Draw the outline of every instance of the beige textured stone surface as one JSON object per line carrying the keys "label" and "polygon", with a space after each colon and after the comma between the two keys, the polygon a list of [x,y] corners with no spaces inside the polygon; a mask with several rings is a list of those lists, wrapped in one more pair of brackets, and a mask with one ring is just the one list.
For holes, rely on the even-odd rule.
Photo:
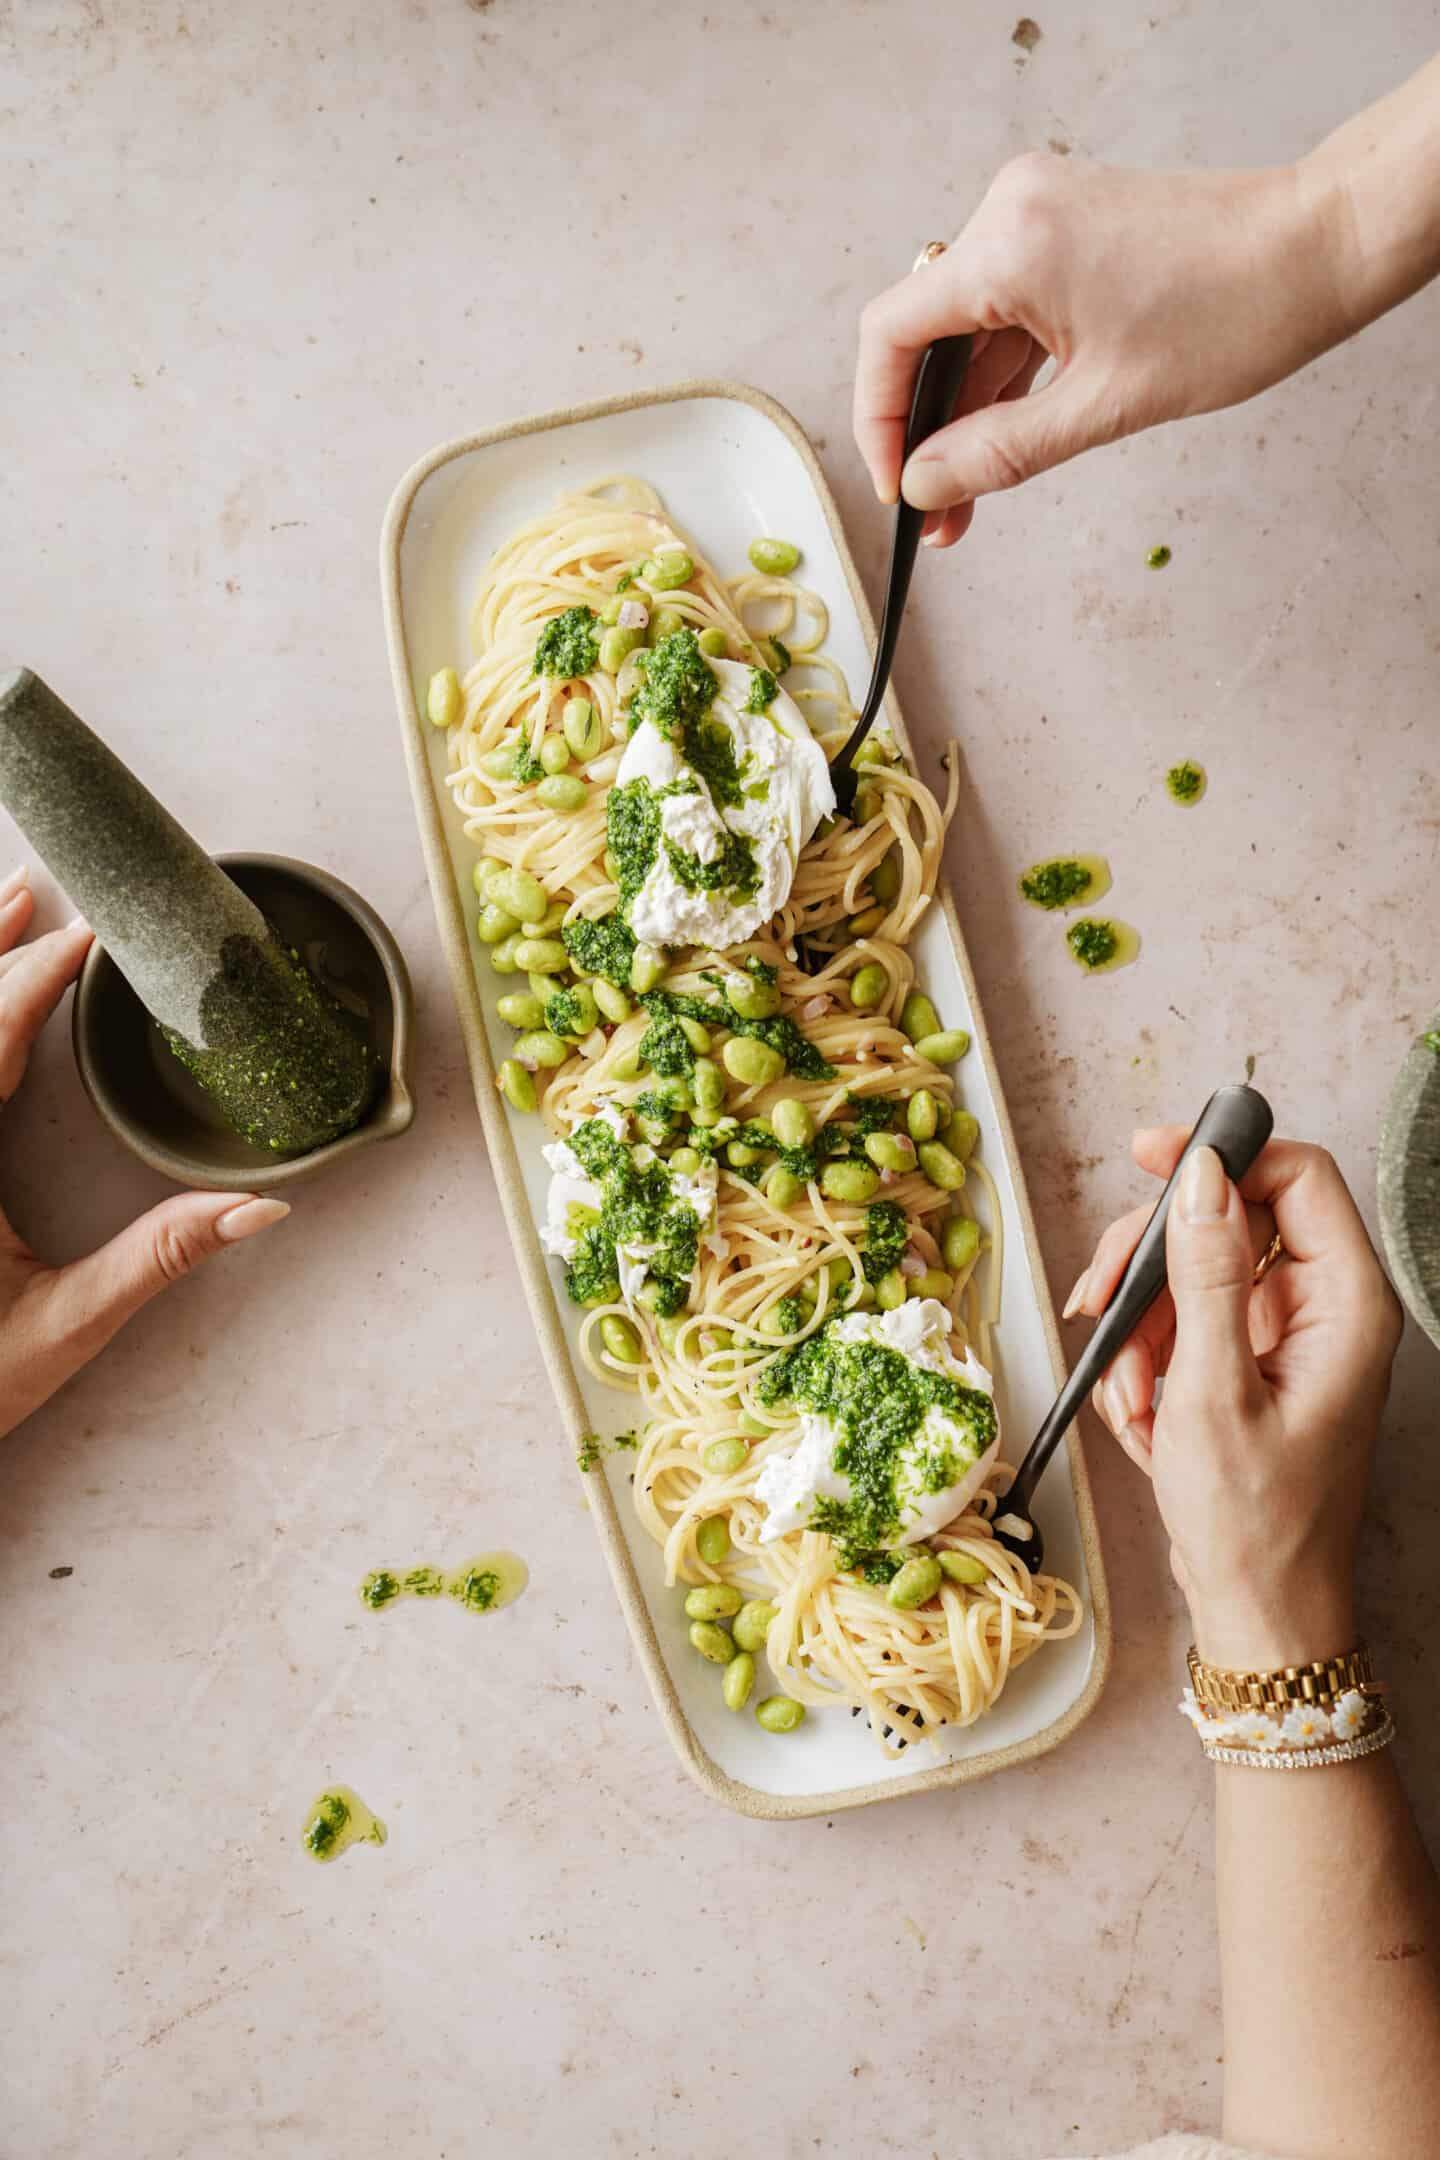
{"label": "beige textured stone surface", "polygon": [[[1173,1711],[1184,1629],[1145,1489],[1118,1454],[1091,1449],[1118,1623],[1116,1674],[1090,1726],[1051,1759],[969,1791],[784,1827],[726,1818],[691,1789],[659,1736],[562,1451],[492,1193],[444,989],[388,691],[373,561],[383,503],[403,467],[434,441],[528,410],[704,372],[754,379],[788,403],[818,442],[872,582],[887,539],[847,438],[853,323],[862,298],[962,217],[999,161],[1027,144],[1152,163],[1287,155],[1422,58],[1434,28],[1419,0],[1361,13],[1325,0],[1288,19],[1240,3],[1057,10],[1026,57],[999,7],[795,0],[785,7],[426,1],[396,8],[35,0],[0,11],[7,284],[5,641],[107,735],[210,846],[266,848],[328,864],[371,897],[405,942],[421,999],[420,1114],[412,1135],[299,1192],[290,1222],[172,1293],[6,1448],[5,2148],[33,2160],[469,2153],[1029,2155],[1210,2123],[1219,2079],[1205,1766]],[[1139,1197],[1124,1142],[1135,1119],[1186,1114],[1251,1054],[1284,1128],[1327,1140],[1369,1206],[1380,1108],[1415,1017],[1435,1005],[1437,549],[1433,485],[1435,296],[1257,405],[1113,450],[987,509],[961,553],[921,565],[898,673],[912,728],[963,737],[968,777],[950,861],[1060,1290],[1106,1218]],[[54,1256],[79,1251],[160,1193],[89,1115],[57,1025],[0,1135],[2,1191],[23,1233]],[[1403,1352],[1367,1554],[1371,1629],[1412,1712],[1435,1680],[1421,1602],[1436,1550],[1435,1354],[1414,1334]],[[1128,974],[1086,983],[1009,886],[1014,870],[1060,843],[1104,849],[1146,951]],[[370,1619],[352,1593],[373,1564],[454,1560],[490,1544],[525,1554],[533,1588],[493,1623],[415,1603]],[[317,1870],[295,1842],[304,1805],[328,1778],[351,1782],[390,1823],[390,1844]],[[1205,805],[1173,810],[1158,775],[1180,753],[1209,766]],[[1435,1746],[1412,1735],[1404,1754],[1433,1825]]]}

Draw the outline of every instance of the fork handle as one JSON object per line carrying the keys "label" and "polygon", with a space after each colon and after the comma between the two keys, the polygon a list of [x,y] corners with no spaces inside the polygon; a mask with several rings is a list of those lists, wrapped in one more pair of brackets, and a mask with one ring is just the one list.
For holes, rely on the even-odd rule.
{"label": "fork handle", "polygon": [[1061,1393],[1027,1453],[1008,1492],[1004,1506],[1010,1511],[1025,1517],[1039,1477],[1084,1400],[1158,1296],[1166,1281],[1166,1222],[1183,1163],[1197,1146],[1210,1146],[1218,1154],[1231,1181],[1238,1183],[1250,1168],[1273,1130],[1273,1112],[1262,1094],[1247,1085],[1236,1084],[1217,1089],[1206,1104],[1115,1289]]}

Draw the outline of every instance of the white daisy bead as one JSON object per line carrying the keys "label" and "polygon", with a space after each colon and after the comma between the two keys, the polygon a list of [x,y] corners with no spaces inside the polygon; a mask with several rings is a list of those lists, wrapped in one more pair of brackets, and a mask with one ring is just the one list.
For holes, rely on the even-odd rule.
{"label": "white daisy bead", "polygon": [[1367,1710],[1366,1699],[1360,1691],[1352,1689],[1341,1695],[1336,1703],[1331,1721],[1334,1738],[1341,1740],[1348,1740],[1355,1737],[1362,1729],[1366,1720]]}
{"label": "white daisy bead", "polygon": [[1292,1746],[1305,1747],[1322,1745],[1333,1736],[1331,1719],[1320,1705],[1302,1703],[1294,1706],[1282,1722],[1280,1730],[1285,1741]]}

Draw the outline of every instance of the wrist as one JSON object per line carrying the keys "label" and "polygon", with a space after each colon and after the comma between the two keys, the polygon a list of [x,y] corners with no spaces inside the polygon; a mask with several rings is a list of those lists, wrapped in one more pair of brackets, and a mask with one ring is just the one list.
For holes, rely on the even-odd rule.
{"label": "wrist", "polygon": [[1270,1671],[1334,1656],[1354,1648],[1358,1638],[1354,1600],[1348,1582],[1323,1581],[1307,1585],[1239,1586],[1232,1593],[1189,1600],[1195,1645],[1202,1662],[1232,1670]]}

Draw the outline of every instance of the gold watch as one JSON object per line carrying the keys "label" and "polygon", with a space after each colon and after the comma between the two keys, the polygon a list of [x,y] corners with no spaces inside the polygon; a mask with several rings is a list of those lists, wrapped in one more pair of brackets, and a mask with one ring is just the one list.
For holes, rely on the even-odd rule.
{"label": "gold watch", "polygon": [[1225,1669],[1205,1664],[1192,1644],[1186,1654],[1192,1690],[1197,1704],[1218,1711],[1282,1709],[1299,1703],[1329,1705],[1351,1689],[1371,1695],[1383,1692],[1375,1679],[1370,1652],[1362,1640],[1352,1651],[1327,1659],[1265,1672]]}

